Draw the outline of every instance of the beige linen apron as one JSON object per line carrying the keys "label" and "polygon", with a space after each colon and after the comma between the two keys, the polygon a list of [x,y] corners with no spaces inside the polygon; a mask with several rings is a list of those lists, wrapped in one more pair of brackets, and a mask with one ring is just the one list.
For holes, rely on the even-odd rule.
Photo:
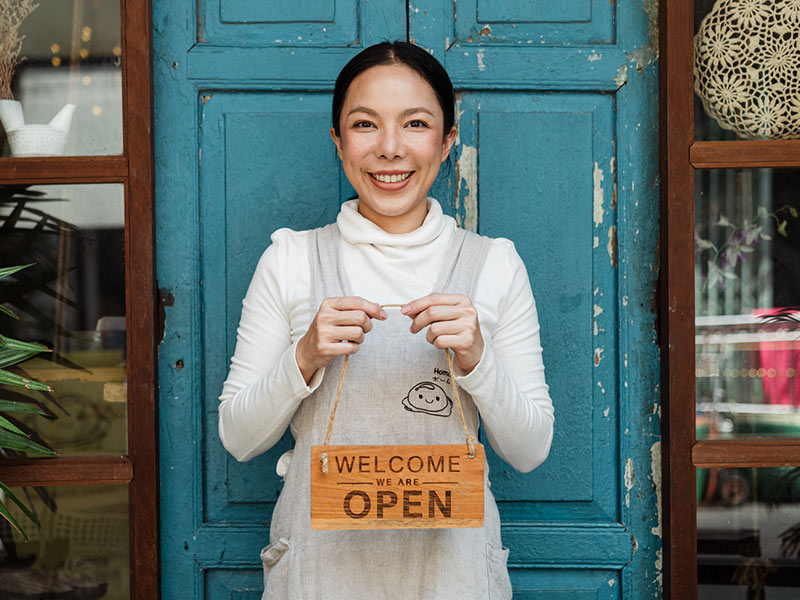
{"label": "beige linen apron", "polygon": [[[262,550],[265,589],[262,600],[374,600],[389,599],[442,600],[509,600],[512,595],[506,565],[508,550],[501,546],[499,512],[488,485],[488,464],[486,472],[484,528],[465,529],[350,531],[317,531],[310,529],[309,486],[310,448],[323,442],[343,358],[331,362],[321,386],[302,402],[292,422],[297,431],[294,453],[271,522],[270,545]],[[410,334],[410,320],[397,309],[387,308],[388,319],[374,322],[357,354],[351,356],[333,430],[331,444],[465,444],[463,431],[452,394],[445,355],[426,341],[425,333]],[[352,295],[341,264],[338,228],[333,224],[311,232],[309,250],[312,286],[311,301],[314,314],[324,298]],[[435,291],[471,294],[491,241],[458,228],[444,257]],[[462,393],[461,399],[470,432],[477,433],[477,409],[468,394]]]}

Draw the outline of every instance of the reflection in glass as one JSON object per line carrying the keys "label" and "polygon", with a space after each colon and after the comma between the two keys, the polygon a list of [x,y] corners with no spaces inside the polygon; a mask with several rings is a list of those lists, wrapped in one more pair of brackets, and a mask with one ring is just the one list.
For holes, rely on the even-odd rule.
{"label": "reflection in glass", "polygon": [[0,518],[0,600],[67,598],[122,600],[129,598],[129,524],[128,487],[123,485],[38,488],[14,488],[14,493],[21,498],[29,497],[41,524],[40,528],[25,520],[16,506],[10,503],[12,512],[22,525],[28,537],[27,542],[4,521]]}
{"label": "reflection in glass", "polygon": [[698,508],[697,517],[698,561],[698,600],[748,600],[753,599],[786,600],[800,598],[800,466],[778,468],[697,469]]}
{"label": "reflection in glass", "polygon": [[9,390],[4,397],[37,405],[55,418],[47,420],[35,414],[17,413],[8,416],[63,455],[119,455],[127,452],[124,251],[124,206],[122,185],[109,184],[61,186],[0,186],[0,254],[3,266],[32,263],[36,264],[4,280],[3,300],[21,318],[16,322],[5,317],[3,333],[15,339],[40,342],[52,349],[15,367],[19,373],[48,384],[54,389],[53,393]]}
{"label": "reflection in glass", "polygon": [[[21,53],[26,59],[18,68],[12,87],[15,100],[21,101],[26,124],[47,124],[68,103],[76,106],[66,144],[66,155],[101,155],[122,153],[122,103],[120,3],[103,0],[38,0],[39,6],[21,23],[20,34],[25,36]],[[9,144],[0,126],[0,148],[4,157],[10,155]]]}
{"label": "reflection in glass", "polygon": [[695,288],[697,437],[719,439],[748,435],[800,436],[800,271],[800,172],[755,169],[697,171],[695,175]]}

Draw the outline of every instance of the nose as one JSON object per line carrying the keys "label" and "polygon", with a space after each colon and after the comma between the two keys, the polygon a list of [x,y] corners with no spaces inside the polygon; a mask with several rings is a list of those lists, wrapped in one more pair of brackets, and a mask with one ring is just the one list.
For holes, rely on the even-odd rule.
{"label": "nose", "polygon": [[397,158],[401,158],[405,152],[405,148],[401,137],[398,132],[391,128],[385,128],[380,131],[377,150],[380,157],[391,160]]}

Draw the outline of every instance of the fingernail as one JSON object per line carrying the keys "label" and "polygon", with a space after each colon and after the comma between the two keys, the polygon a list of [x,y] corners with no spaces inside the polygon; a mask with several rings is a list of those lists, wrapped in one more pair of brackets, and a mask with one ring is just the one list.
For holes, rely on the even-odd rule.
{"label": "fingernail", "polygon": [[407,314],[409,310],[409,306],[410,305],[406,304],[402,306],[401,311],[402,314]]}
{"label": "fingernail", "polygon": [[385,310],[382,309],[380,312],[380,315],[381,319],[386,319],[388,315],[387,314],[385,311]]}

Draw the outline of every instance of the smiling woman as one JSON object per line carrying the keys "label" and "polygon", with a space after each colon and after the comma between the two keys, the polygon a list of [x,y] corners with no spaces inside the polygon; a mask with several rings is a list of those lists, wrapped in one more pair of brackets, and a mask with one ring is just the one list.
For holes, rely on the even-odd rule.
{"label": "smiling woman", "polygon": [[427,212],[427,194],[438,174],[441,163],[447,159],[456,134],[451,120],[447,129],[443,110],[433,88],[412,68],[401,63],[373,67],[357,76],[350,85],[342,107],[339,127],[332,127],[331,132],[346,176],[358,193],[360,213],[389,233],[406,233],[419,227]]}
{"label": "smiling woman", "polygon": [[[553,408],[545,381],[537,313],[526,270],[509,239],[490,239],[461,230],[428,193],[455,140],[453,87],[446,72],[432,56],[409,43],[397,42],[368,47],[342,69],[334,91],[331,132],[345,173],[359,197],[344,204],[335,224],[309,231],[277,230],[261,259],[244,300],[236,348],[220,399],[219,430],[222,443],[237,460],[248,460],[271,449],[289,426],[296,440],[294,450],[280,459],[277,470],[286,479],[272,518],[269,544],[262,552],[266,599],[321,598],[371,599],[384,596],[447,599],[510,599],[512,594],[506,564],[508,550],[501,548],[499,511],[487,484],[483,486],[483,526],[472,528],[359,531],[316,531],[310,526],[310,471],[312,447],[333,431],[333,443],[352,445],[464,445],[464,428],[476,436],[478,417],[494,450],[518,471],[531,471],[548,456],[553,433]],[[383,486],[376,497],[397,497],[397,478],[364,482],[363,498]],[[453,410],[447,391],[457,384],[464,415]],[[341,393],[334,430],[328,414]],[[442,348],[453,354],[453,370],[443,355]],[[344,382],[342,366],[346,357],[351,367]]]}

